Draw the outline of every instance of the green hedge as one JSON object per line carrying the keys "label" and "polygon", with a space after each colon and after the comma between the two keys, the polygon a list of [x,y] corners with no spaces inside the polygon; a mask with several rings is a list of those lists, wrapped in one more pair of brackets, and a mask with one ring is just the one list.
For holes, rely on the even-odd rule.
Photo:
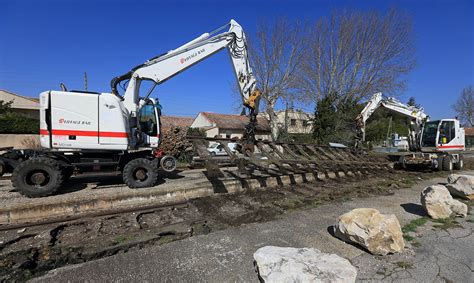
{"label": "green hedge", "polygon": [[39,120],[23,116],[20,114],[12,112],[7,112],[0,115],[0,134],[39,134]]}

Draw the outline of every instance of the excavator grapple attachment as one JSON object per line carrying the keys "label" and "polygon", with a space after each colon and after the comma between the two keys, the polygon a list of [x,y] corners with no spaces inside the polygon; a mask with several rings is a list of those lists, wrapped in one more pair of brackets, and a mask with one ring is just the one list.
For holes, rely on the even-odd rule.
{"label": "excavator grapple attachment", "polygon": [[[308,173],[323,173],[325,174],[329,172],[349,174],[357,174],[381,170],[390,170],[389,163],[376,161],[369,157],[366,153],[353,150],[349,148],[327,146],[325,145],[293,143],[286,143],[266,141],[255,141],[255,150],[252,152],[239,152],[230,148],[229,143],[240,143],[234,139],[218,138],[189,137],[192,141],[201,162],[203,162],[208,172],[209,176],[217,177],[222,174],[219,169],[225,165],[230,165],[238,167],[238,172],[243,175],[252,175],[255,173],[271,175],[299,174]],[[222,156],[212,156],[207,149],[208,142],[218,143],[226,154]]]}

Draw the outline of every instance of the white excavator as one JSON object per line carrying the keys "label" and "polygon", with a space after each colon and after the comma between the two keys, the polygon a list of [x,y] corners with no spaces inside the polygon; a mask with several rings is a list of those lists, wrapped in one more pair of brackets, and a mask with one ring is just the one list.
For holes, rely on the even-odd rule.
{"label": "white excavator", "polygon": [[[150,59],[123,75],[111,80],[111,93],[101,93],[69,90],[61,83],[61,91],[45,91],[40,94],[40,139],[43,150],[32,153],[16,166],[12,175],[13,186],[20,192],[30,197],[40,197],[53,194],[74,173],[111,170],[122,172],[124,183],[133,188],[153,186],[157,182],[159,166],[166,171],[173,171],[176,167],[176,162],[171,156],[162,156],[161,151],[157,150],[160,144],[160,111],[161,107],[156,99],[149,97],[155,86],[163,83],[174,76],[225,48],[229,53],[249,120],[242,147],[251,147],[255,140],[254,133],[260,93],[257,88],[256,81],[249,63],[246,39],[243,29],[236,21],[231,20],[227,25],[209,33],[205,33],[193,40],[175,49]],[[145,93],[140,93],[140,86],[143,81],[152,81],[153,87]],[[118,86],[123,86],[125,91],[122,97],[119,93]]]}
{"label": "white excavator", "polygon": [[380,93],[375,93],[355,120],[359,131],[359,144],[365,141],[365,129],[367,121],[378,108],[382,108],[407,118],[409,121],[409,132],[408,136],[409,152],[400,154],[399,164],[404,168],[415,165],[428,166],[437,170],[445,170],[450,171],[454,169],[459,170],[463,168],[463,158],[462,153],[465,149],[465,135],[464,130],[457,119],[445,119],[430,121],[428,116],[422,107],[413,106],[405,104],[392,97],[385,97]]}

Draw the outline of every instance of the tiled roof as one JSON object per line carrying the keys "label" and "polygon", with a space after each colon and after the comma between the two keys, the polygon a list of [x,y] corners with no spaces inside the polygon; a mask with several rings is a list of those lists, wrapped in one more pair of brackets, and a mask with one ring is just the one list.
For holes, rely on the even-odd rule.
{"label": "tiled roof", "polygon": [[464,128],[465,130],[465,136],[474,136],[474,127],[466,128],[468,127]]}
{"label": "tiled roof", "polygon": [[30,97],[24,96],[19,95],[6,90],[0,89],[1,92],[4,92],[9,94],[15,96],[29,100],[34,102],[39,103],[39,98]]}
{"label": "tiled roof", "polygon": [[[220,114],[208,112],[200,112],[219,128],[224,129],[244,129],[248,123],[250,119],[246,116],[240,115]],[[270,130],[269,124],[267,119],[263,117],[257,117],[257,125],[256,130],[263,132],[269,132]]]}
{"label": "tiled roof", "polygon": [[194,120],[194,118],[190,117],[169,116],[168,116],[161,116],[160,121],[161,119],[161,124],[162,128],[179,127],[190,127]]}

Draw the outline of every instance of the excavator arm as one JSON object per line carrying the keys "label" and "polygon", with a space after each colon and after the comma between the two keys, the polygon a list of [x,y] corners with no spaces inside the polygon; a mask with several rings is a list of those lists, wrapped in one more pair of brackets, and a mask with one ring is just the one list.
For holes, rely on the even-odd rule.
{"label": "excavator arm", "polygon": [[159,56],[153,58],[140,65],[123,75],[115,78],[111,81],[112,93],[118,94],[117,86],[123,81],[128,80],[128,84],[123,97],[124,105],[133,116],[138,111],[139,105],[139,89],[141,81],[148,80],[155,82],[155,85],[161,84],[174,76],[218,52],[226,47],[229,53],[238,83],[244,106],[249,109],[252,115],[256,115],[258,108],[258,99],[261,93],[257,90],[256,81],[249,63],[246,39],[242,28],[236,21],[232,20],[227,24],[216,30],[209,33],[205,33],[193,40],[177,48]]}
{"label": "excavator arm", "polygon": [[[383,98],[382,93],[376,93],[371,98],[356,119],[356,127],[358,131],[359,141],[365,142],[365,130],[366,122],[377,109],[381,107],[410,119],[409,136],[409,145],[411,150],[419,150],[422,127],[423,123],[429,119],[429,117],[424,111],[423,107],[411,106],[403,103],[392,97]],[[360,145],[357,141],[356,146]]]}

